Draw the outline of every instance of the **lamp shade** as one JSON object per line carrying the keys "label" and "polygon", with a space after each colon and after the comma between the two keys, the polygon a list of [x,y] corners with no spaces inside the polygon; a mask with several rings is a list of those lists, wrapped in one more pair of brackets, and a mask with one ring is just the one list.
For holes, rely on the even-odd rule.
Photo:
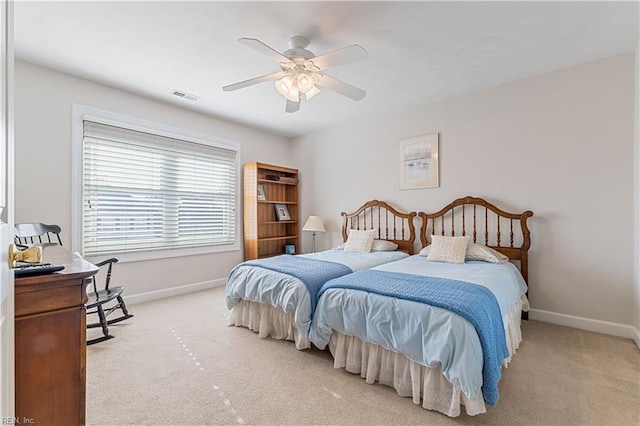
{"label": "lamp shade", "polygon": [[324,232],[326,231],[322,221],[319,216],[310,216],[307,220],[302,229],[303,231],[320,232]]}

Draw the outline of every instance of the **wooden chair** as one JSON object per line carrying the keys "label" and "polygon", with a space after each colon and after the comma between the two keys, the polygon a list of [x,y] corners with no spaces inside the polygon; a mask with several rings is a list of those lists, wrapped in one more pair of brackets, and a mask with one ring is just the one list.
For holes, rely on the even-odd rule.
{"label": "wooden chair", "polygon": [[49,225],[41,223],[23,223],[21,224],[15,224],[15,229],[14,240],[16,245],[23,246],[34,244],[55,243],[62,245],[62,242],[60,237],[61,229],[58,225]]}
{"label": "wooden chair", "polygon": [[[107,267],[104,286],[98,287],[96,275],[92,277],[87,294],[88,298],[86,305],[87,315],[98,314],[98,323],[87,323],[87,328],[102,327],[103,336],[87,341],[87,345],[98,343],[113,338],[109,333],[109,325],[131,318],[133,314],[129,314],[122,296],[124,290],[123,286],[110,287],[113,264],[118,262],[118,258],[111,258],[94,264],[99,268]],[[63,245],[60,235],[62,229],[57,225],[48,225],[41,223],[24,223],[15,225],[15,232],[14,239],[16,244],[23,246],[34,244],[40,244],[51,243]],[[118,309],[122,310],[122,315],[107,321],[109,315]]]}
{"label": "wooden chair", "polygon": [[[98,315],[99,322],[95,323],[88,323],[87,328],[102,327],[103,336],[96,338],[87,341],[87,345],[98,343],[113,338],[109,333],[109,325],[120,322],[134,316],[129,314],[122,296],[125,288],[120,286],[114,287],[110,287],[113,264],[118,262],[118,258],[111,258],[94,264],[100,268],[107,266],[107,269],[104,286],[100,289],[97,284],[97,279],[94,275],[88,289],[93,290],[88,292],[88,300],[86,304],[87,315],[94,314]],[[106,317],[118,309],[122,310],[122,315],[108,321]],[[106,305],[114,302],[113,306],[107,307]]]}

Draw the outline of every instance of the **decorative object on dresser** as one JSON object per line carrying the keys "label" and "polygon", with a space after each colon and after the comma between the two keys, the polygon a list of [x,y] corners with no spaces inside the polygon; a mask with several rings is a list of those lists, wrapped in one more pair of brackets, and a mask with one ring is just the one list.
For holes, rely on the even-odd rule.
{"label": "decorative object on dresser", "polygon": [[302,231],[312,232],[312,252],[315,253],[315,244],[316,232],[326,232],[325,228],[321,219],[317,216],[310,216],[307,220],[305,224],[302,229]]}
{"label": "decorative object on dresser", "polygon": [[256,162],[243,164],[244,188],[243,194],[244,206],[244,259],[248,260],[269,257],[283,254],[285,245],[293,245],[299,248],[298,170],[286,167]]}

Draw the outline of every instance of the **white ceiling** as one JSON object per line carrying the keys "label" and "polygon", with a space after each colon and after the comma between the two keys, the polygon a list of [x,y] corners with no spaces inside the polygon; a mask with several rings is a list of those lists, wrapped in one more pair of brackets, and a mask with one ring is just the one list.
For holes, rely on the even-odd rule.
{"label": "white ceiling", "polygon": [[[155,1],[133,2],[27,2],[18,0],[14,6],[16,58],[21,59],[237,122],[291,137],[366,115],[380,115],[432,102],[520,78],[562,68],[634,49],[638,44],[638,2],[213,2]],[[359,44],[368,51],[368,59],[332,69],[326,73],[367,91],[366,99],[357,102],[326,90],[308,102],[302,101],[300,111],[290,114],[284,112],[285,101],[269,82],[232,92],[222,92],[222,86],[280,70],[277,63],[238,42],[241,37],[257,38],[280,52],[289,48],[287,39],[294,35],[304,35],[311,41],[308,49],[318,55],[353,44]],[[200,99],[194,102],[171,95],[173,88],[197,95]]]}

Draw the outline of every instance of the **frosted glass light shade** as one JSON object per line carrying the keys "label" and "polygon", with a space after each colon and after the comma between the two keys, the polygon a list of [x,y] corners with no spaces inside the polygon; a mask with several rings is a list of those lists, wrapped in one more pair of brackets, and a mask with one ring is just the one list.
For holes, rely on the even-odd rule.
{"label": "frosted glass light shade", "polygon": [[305,73],[300,73],[297,77],[297,84],[300,92],[305,93],[306,93],[315,87],[314,84],[315,83],[313,77]]}
{"label": "frosted glass light shade", "polygon": [[291,76],[285,76],[285,77],[275,82],[275,86],[278,92],[287,99],[294,102],[299,102],[299,91],[297,86],[295,82]]}
{"label": "frosted glass light shade", "polygon": [[305,93],[305,97],[307,101],[319,93],[320,93],[319,89],[315,86],[313,86],[309,91]]}
{"label": "frosted glass light shade", "polygon": [[303,96],[307,100],[309,100],[320,92],[316,86],[317,76],[303,71],[295,71],[290,74],[280,79],[275,81],[275,87],[280,94],[287,99],[293,102],[299,102]]}

